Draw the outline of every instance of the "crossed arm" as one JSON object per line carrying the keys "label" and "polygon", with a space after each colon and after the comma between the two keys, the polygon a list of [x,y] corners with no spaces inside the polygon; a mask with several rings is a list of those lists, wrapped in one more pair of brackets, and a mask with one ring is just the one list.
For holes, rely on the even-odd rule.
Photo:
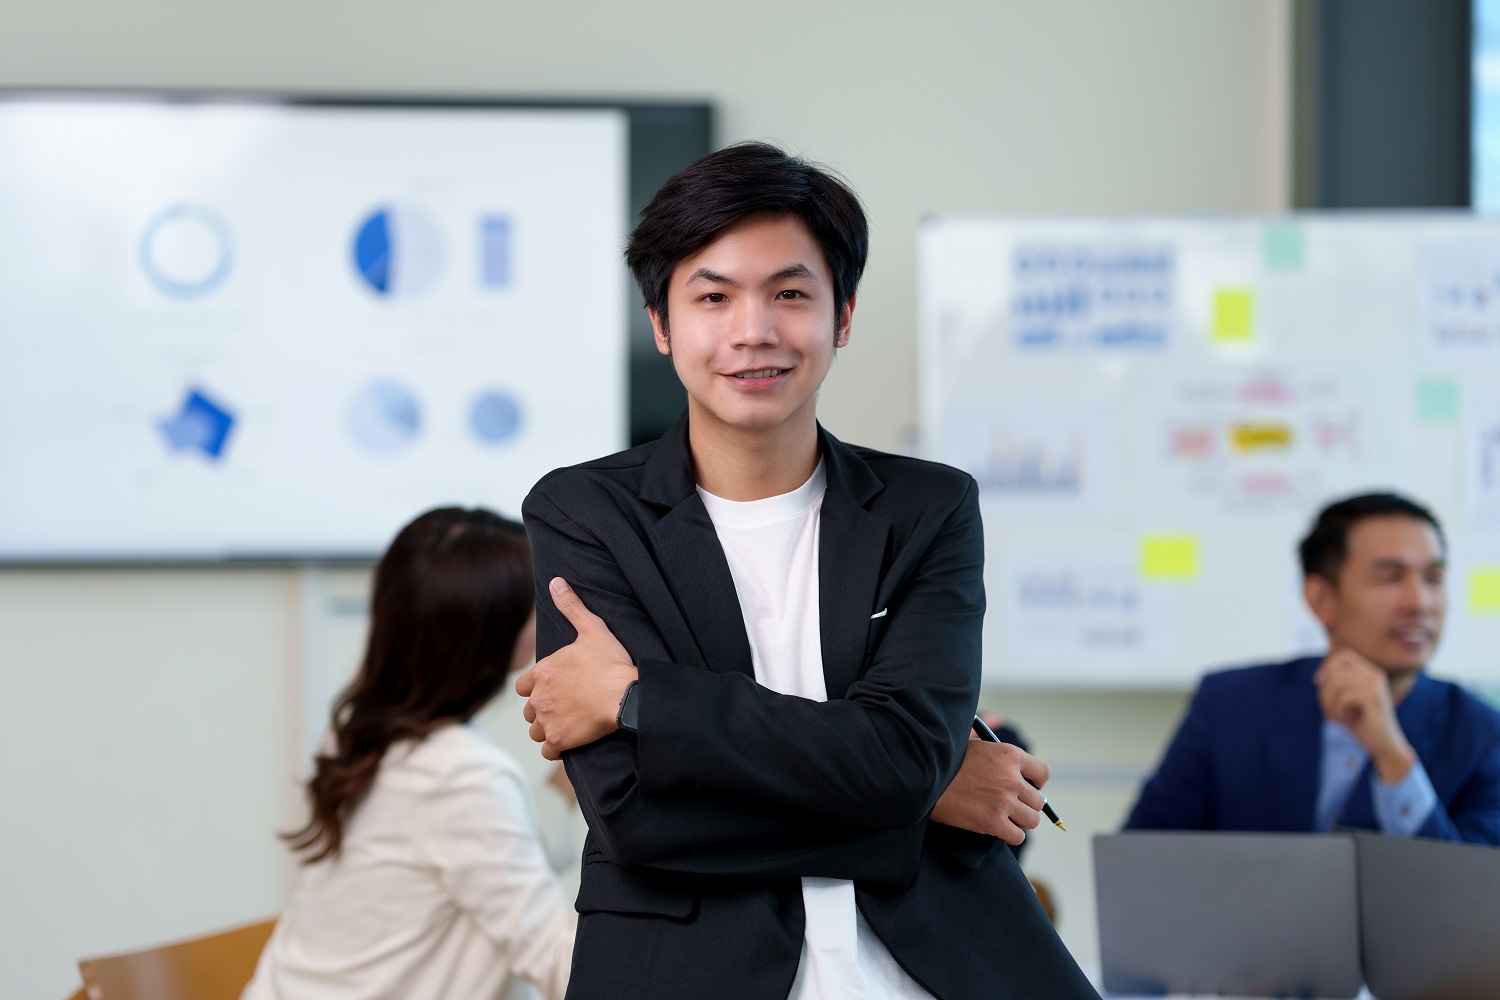
{"label": "crossed arm", "polygon": [[[934,535],[894,602],[870,667],[843,698],[821,703],[773,692],[744,674],[672,662],[658,631],[609,551],[547,498],[535,492],[524,508],[539,582],[548,584],[538,612],[538,665],[516,682],[534,735],[548,757],[563,756],[592,829],[611,861],[704,873],[815,875],[904,883],[914,870],[929,818],[1017,842],[1040,821],[1041,796],[1024,779],[1045,782],[1045,765],[1015,748],[968,743],[966,736],[977,689],[982,600],[982,543],[977,505],[972,489]],[[639,680],[640,730],[636,738],[616,731],[614,720],[620,697],[631,680]]]}

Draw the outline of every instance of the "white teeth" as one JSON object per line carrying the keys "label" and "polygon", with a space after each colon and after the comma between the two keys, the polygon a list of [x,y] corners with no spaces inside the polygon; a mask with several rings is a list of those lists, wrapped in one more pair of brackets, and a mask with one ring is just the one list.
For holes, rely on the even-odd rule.
{"label": "white teeth", "polygon": [[751,379],[769,378],[780,374],[786,370],[782,369],[767,369],[753,372],[741,373],[734,376],[738,378]]}

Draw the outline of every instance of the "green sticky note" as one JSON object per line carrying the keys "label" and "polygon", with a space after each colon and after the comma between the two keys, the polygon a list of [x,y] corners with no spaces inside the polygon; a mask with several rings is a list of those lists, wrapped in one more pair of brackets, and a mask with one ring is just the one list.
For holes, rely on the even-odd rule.
{"label": "green sticky note", "polygon": [[1416,410],[1418,418],[1423,421],[1434,422],[1451,422],[1457,420],[1459,413],[1459,388],[1456,379],[1433,378],[1419,381],[1416,387]]}
{"label": "green sticky note", "polygon": [[1469,573],[1468,586],[1469,609],[1472,613],[1482,615],[1500,615],[1500,566],[1483,566],[1472,568]]}
{"label": "green sticky note", "polygon": [[1140,569],[1143,579],[1152,582],[1193,582],[1200,576],[1200,543],[1195,535],[1148,535],[1142,540],[1140,554]]}
{"label": "green sticky note", "polygon": [[1255,342],[1255,292],[1251,287],[1219,288],[1214,294],[1210,335],[1213,343],[1221,345],[1245,345]]}
{"label": "green sticky note", "polygon": [[1268,224],[1264,233],[1264,258],[1266,267],[1271,270],[1289,270],[1300,269],[1304,262],[1302,227],[1296,223],[1282,222]]}

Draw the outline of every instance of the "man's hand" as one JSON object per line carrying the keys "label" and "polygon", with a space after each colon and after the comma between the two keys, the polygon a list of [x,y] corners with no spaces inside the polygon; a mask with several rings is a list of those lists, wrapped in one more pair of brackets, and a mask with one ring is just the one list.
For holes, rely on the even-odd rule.
{"label": "man's hand", "polygon": [[602,619],[590,612],[562,578],[554,578],[548,586],[556,607],[578,631],[577,639],[541,660],[517,678],[515,688],[519,695],[528,699],[523,711],[533,740],[543,744],[542,755],[556,761],[564,751],[591,743],[615,730],[619,704],[629,683],[640,676],[630,657]]}
{"label": "man's hand", "polygon": [[1351,649],[1344,648],[1332,652],[1324,661],[1314,676],[1321,710],[1325,718],[1345,726],[1370,756],[1380,780],[1389,785],[1399,784],[1410,772],[1417,757],[1400,727],[1392,701],[1389,678],[1386,672]]}
{"label": "man's hand", "polygon": [[1049,780],[1050,770],[1047,764],[1013,745],[990,743],[971,738],[960,770],[938,801],[931,816],[934,821],[978,833],[994,836],[1013,846],[1023,843],[1027,830],[1036,829],[1041,824],[1044,797],[1038,789]]}

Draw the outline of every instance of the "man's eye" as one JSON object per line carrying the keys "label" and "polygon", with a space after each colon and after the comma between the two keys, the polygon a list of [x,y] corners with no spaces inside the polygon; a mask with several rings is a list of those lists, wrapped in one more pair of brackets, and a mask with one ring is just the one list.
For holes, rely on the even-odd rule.
{"label": "man's eye", "polygon": [[787,299],[794,299],[804,297],[801,291],[793,289],[787,289],[778,293],[778,298]]}
{"label": "man's eye", "polygon": [[704,296],[704,301],[714,303],[719,303],[727,301],[727,297],[722,293],[713,292],[715,293],[709,293]]}

